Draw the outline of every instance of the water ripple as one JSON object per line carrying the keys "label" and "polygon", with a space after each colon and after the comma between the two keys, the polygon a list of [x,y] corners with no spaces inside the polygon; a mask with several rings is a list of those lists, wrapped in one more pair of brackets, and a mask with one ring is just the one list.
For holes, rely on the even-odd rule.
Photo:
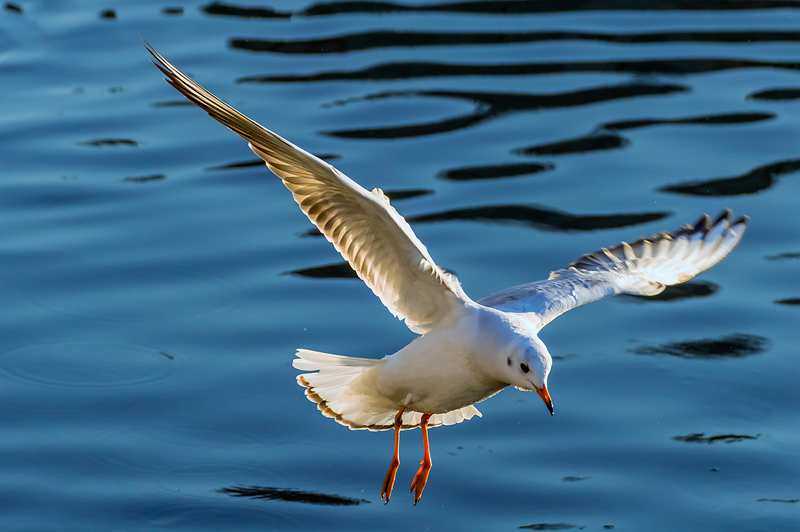
{"label": "water ripple", "polygon": [[32,306],[76,316],[115,321],[142,321],[167,318],[174,319],[207,317],[231,310],[244,299],[243,291],[238,284],[226,278],[186,267],[168,266],[140,263],[111,264],[64,266],[36,272],[19,281],[17,289]]}
{"label": "water ripple", "polygon": [[[711,0],[697,0],[690,2],[644,2],[636,0],[620,0],[613,2],[592,3],[590,8],[583,1],[533,0],[473,0],[415,5],[403,4],[394,2],[363,0],[347,0],[313,4],[298,13],[304,16],[333,16],[358,13],[375,14],[394,12],[483,14],[481,15],[514,15],[569,12],[581,9],[590,9],[599,11],[692,11],[696,10],[709,11],[725,11],[750,10],[754,7],[749,3],[722,2]],[[767,0],[758,2],[758,7],[762,9],[794,8],[798,5],[791,0]]]}
{"label": "water ripple", "polygon": [[755,168],[739,176],[687,182],[661,187],[658,191],[695,196],[732,196],[752,194],[768,189],[777,184],[779,176],[792,174],[800,171],[800,159],[794,159],[769,164]]}
{"label": "water ripple", "polygon": [[174,362],[157,348],[128,343],[96,341],[64,341],[58,342],[40,343],[16,347],[0,353],[0,375],[13,380],[41,385],[90,388],[95,387],[116,387],[139,386],[165,379],[175,368]]}
{"label": "water ripple", "polygon": [[257,52],[266,52],[282,54],[328,54],[391,48],[408,48],[433,46],[502,45],[556,41],[584,41],[620,44],[645,44],[694,42],[715,43],[792,42],[800,41],[800,31],[697,31],[630,33],[605,33],[569,31],[507,32],[436,32],[390,31],[385,30],[347,34],[333,37],[299,40],[277,40],[234,38],[229,41],[231,48]]}
{"label": "water ripple", "polygon": [[[413,97],[444,98],[469,102],[477,106],[472,113],[426,123],[378,128],[340,130],[324,132],[324,134],[335,137],[354,139],[394,139],[416,137],[438,134],[467,128],[499,116],[519,112],[558,108],[572,108],[617,100],[649,96],[661,96],[688,91],[688,87],[674,84],[640,83],[624,83],[616,85],[594,87],[572,91],[547,94],[436,90],[420,91],[409,91],[397,93],[382,93],[365,97],[363,100],[392,97]],[[346,100],[339,103],[351,103],[356,100]]]}
{"label": "water ripple", "polygon": [[664,75],[683,76],[710,73],[738,69],[753,69],[800,70],[800,62],[790,61],[768,61],[715,57],[696,57],[698,58],[628,59],[596,61],[556,62],[501,64],[459,64],[435,62],[385,62],[358,70],[330,71],[313,74],[293,74],[250,76],[237,79],[237,83],[299,83],[329,81],[373,81],[406,80],[437,77],[525,76],[571,73],[606,73],[643,75]]}

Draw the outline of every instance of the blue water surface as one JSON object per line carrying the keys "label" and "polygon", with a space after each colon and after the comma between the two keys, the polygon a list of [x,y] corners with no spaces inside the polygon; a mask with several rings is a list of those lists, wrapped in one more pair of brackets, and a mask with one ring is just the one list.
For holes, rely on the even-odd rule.
{"label": "blue water surface", "polygon": [[[800,2],[552,2],[542,1],[412,2],[83,1],[12,0],[0,10],[0,527],[7,531],[80,530],[463,530],[800,531],[800,407],[798,333],[800,314],[800,61]],[[242,142],[161,80],[139,38],[231,105],[310,152],[325,158],[365,187],[384,189],[441,266],[456,273],[472,298],[546,276],[585,253],[680,226],[728,208],[751,217],[746,235],[732,254],[712,270],[654,299],[621,296],[575,309],[541,331],[556,361],[548,382],[557,413],[552,419],[537,396],[509,389],[479,406],[484,417],[430,432],[434,466],[419,505],[406,493],[423,452],[419,430],[402,433],[401,464],[392,503],[383,506],[379,489],[391,457],[392,434],[349,430],[322,416],[297,385],[291,363],[296,347],[374,358],[393,353],[414,337],[347,268],[329,243],[318,237],[287,191]]]}

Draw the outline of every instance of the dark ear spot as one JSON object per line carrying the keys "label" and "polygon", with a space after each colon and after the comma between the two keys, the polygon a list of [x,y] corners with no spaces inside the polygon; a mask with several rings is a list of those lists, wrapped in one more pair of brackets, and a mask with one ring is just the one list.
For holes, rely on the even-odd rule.
{"label": "dark ear spot", "polygon": [[529,372],[529,367],[527,364],[523,363],[520,364],[520,368],[524,374]]}
{"label": "dark ear spot", "polygon": [[509,367],[513,364],[512,363],[511,357],[508,357],[507,360],[507,364]]}

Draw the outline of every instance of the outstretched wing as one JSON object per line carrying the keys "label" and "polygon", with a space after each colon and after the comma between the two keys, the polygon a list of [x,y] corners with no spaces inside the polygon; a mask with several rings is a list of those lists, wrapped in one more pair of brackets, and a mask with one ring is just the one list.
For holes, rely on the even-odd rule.
{"label": "outstretched wing", "polygon": [[147,49],[156,60],[155,64],[166,76],[166,81],[215,119],[246,140],[250,147],[283,182],[292,193],[300,208],[342,255],[394,316],[404,319],[413,332],[423,333],[468,299],[456,278],[438,267],[403,217],[390,205],[387,197],[378,189],[368,191],[329,164],[296,146],[248,118],[223,102],[177,69],[145,42]]}
{"label": "outstretched wing", "polygon": [[481,299],[479,304],[508,312],[527,314],[538,330],[561,314],[575,307],[611,295],[622,293],[641,295],[655,295],[663,291],[666,286],[684,282],[719,262],[736,246],[743,234],[748,218],[744,216],[732,223],[732,211],[726,210],[713,221],[705,214],[694,226],[686,225],[674,233],[663,232],[648,239],[643,238],[629,244],[624,243],[583,256],[566,268],[553,272],[547,280],[517,286]]}

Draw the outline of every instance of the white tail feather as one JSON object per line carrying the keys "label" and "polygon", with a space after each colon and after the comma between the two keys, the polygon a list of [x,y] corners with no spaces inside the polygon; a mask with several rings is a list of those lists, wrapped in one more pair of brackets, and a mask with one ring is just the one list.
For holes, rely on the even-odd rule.
{"label": "white tail feather", "polygon": [[[373,431],[393,429],[395,417],[399,409],[397,403],[380,394],[375,383],[380,367],[384,364],[383,360],[368,359],[343,356],[302,349],[298,349],[293,365],[297,370],[314,372],[301,374],[297,378],[298,383],[306,389],[306,396],[315,403],[323,414],[354,430],[365,429]],[[481,414],[474,406],[467,406],[459,410],[431,416],[428,427],[455,424]],[[404,412],[402,430],[418,427],[423,413],[408,410]]]}

